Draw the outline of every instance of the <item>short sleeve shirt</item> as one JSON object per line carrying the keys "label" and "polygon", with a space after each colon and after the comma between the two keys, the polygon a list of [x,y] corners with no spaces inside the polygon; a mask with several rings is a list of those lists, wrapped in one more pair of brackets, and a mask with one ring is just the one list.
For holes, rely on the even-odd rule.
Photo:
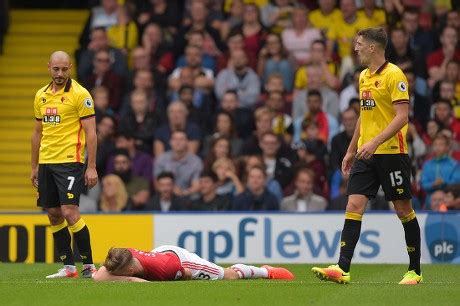
{"label": "short sleeve shirt", "polygon": [[84,163],[85,149],[86,141],[84,132],[82,128],[81,120],[92,117],[95,113],[93,100],[88,91],[74,80],[68,79],[66,86],[54,94],[52,91],[52,83],[38,90],[35,96],[34,105],[34,112],[36,120],[42,121],[42,138],[40,143],[39,158],[39,164],[50,163],[62,163],[77,162]]}
{"label": "short sleeve shirt", "polygon": [[[360,128],[360,137],[358,143],[358,148],[371,140],[381,133],[386,128],[396,115],[393,105],[399,103],[409,103],[408,84],[406,77],[399,67],[386,61],[375,73],[371,73],[368,69],[363,70],[360,75],[359,84],[360,110],[361,125]],[[407,124],[392,137],[378,147],[375,154],[408,154],[408,149],[406,139],[408,126]]]}

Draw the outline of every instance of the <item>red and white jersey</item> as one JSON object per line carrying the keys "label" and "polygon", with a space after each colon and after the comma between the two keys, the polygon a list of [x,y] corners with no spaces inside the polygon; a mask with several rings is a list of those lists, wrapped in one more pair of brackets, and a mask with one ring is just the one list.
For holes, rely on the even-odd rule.
{"label": "red and white jersey", "polygon": [[169,252],[162,253],[158,252],[152,252],[142,251],[135,249],[129,248],[128,250],[132,253],[133,257],[139,260],[144,270],[144,274],[143,278],[149,281],[171,281],[179,279],[183,276],[184,272],[181,262],[176,254]]}
{"label": "red and white jersey", "polygon": [[180,247],[169,245],[164,245],[156,248],[151,252],[172,252],[176,254],[180,260],[182,267],[190,270],[191,274],[191,278],[194,280],[220,280],[224,278],[224,269],[221,267],[198,256],[198,255]]}

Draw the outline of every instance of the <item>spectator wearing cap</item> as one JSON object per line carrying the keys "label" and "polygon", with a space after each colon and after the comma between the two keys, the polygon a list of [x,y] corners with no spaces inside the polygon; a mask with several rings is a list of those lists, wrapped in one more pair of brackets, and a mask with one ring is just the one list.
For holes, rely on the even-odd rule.
{"label": "spectator wearing cap", "polygon": [[202,211],[226,211],[231,209],[231,203],[229,197],[225,195],[221,195],[217,194],[217,185],[218,179],[215,173],[210,171],[201,172],[199,180],[198,198],[189,201],[185,206],[185,210]]}
{"label": "spectator wearing cap", "polygon": [[307,168],[301,168],[297,170],[295,177],[295,189],[294,194],[283,199],[280,206],[280,210],[284,211],[299,212],[311,212],[324,211],[327,206],[327,200],[321,196],[314,193],[313,190],[314,175],[313,171]]}
{"label": "spectator wearing cap", "polygon": [[154,196],[147,202],[145,206],[145,210],[150,211],[158,211],[163,212],[178,211],[183,210],[184,207],[182,198],[177,196],[174,192],[175,182],[174,176],[172,172],[160,172],[155,181],[155,186],[156,192]]}
{"label": "spectator wearing cap", "polygon": [[131,159],[128,151],[124,149],[117,149],[114,154],[114,174],[120,177],[124,184],[126,188],[128,194],[130,205],[128,210],[143,210],[150,196],[149,186],[150,185],[148,180],[139,176],[133,175],[132,164]]}
{"label": "spectator wearing cap", "polygon": [[238,194],[233,198],[232,205],[233,210],[240,211],[256,211],[275,210],[279,210],[279,203],[277,199],[266,187],[266,175],[265,170],[261,167],[253,166],[248,172],[246,189],[242,193]]}
{"label": "spectator wearing cap", "polygon": [[189,143],[186,132],[179,130],[173,130],[171,133],[170,145],[171,149],[157,156],[154,166],[154,174],[156,178],[160,173],[165,171],[172,172],[175,178],[175,193],[179,196],[188,196],[198,191],[199,187],[199,176],[203,168],[202,160],[190,150]]}

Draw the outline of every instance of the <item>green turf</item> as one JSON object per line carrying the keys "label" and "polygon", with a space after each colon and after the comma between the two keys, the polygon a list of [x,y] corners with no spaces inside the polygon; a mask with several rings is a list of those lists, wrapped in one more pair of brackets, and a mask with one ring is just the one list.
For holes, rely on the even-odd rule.
{"label": "green turf", "polygon": [[81,279],[59,280],[46,280],[43,276],[54,272],[60,266],[41,264],[26,265],[22,264],[0,264],[0,305],[13,305],[30,306],[35,305],[60,306],[81,305],[85,306],[102,305],[250,305],[282,305],[388,305],[392,306],[407,305],[460,305],[460,265],[425,265],[423,268],[425,283],[415,286],[405,286],[397,285],[405,270],[405,265],[352,265],[352,283],[348,285],[321,282],[310,272],[312,265],[286,265],[298,278],[292,282],[261,280],[229,281],[204,281],[137,283],[96,283],[90,280]]}

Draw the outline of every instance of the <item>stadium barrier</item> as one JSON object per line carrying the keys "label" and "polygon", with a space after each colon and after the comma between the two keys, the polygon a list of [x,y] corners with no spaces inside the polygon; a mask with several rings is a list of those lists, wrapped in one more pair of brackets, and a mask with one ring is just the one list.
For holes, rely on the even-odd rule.
{"label": "stadium barrier", "polygon": [[[236,262],[249,263],[321,263],[335,262],[339,254],[340,235],[343,222],[343,213],[325,213],[303,214],[273,213],[171,213],[167,214],[86,214],[84,218],[90,229],[95,262],[102,262],[110,246],[125,246],[148,250],[160,245],[167,244],[182,246],[212,261],[224,263]],[[53,241],[46,214],[0,214],[0,262],[53,262],[57,260],[53,247]],[[402,225],[394,213],[372,213],[364,215],[361,236],[354,255],[354,263],[408,263],[408,258],[405,247]],[[422,235],[422,263],[460,263],[460,213],[417,213]]]}

